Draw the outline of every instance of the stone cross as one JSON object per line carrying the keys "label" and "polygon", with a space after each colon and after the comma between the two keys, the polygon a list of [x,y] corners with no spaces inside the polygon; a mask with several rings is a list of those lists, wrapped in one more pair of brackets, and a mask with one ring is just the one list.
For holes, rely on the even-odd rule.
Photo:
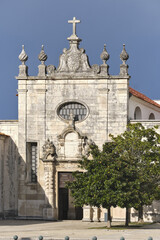
{"label": "stone cross", "polygon": [[68,23],[72,23],[73,25],[73,35],[76,35],[76,23],[80,23],[80,20],[77,20],[76,17],[73,17],[73,20],[68,20]]}

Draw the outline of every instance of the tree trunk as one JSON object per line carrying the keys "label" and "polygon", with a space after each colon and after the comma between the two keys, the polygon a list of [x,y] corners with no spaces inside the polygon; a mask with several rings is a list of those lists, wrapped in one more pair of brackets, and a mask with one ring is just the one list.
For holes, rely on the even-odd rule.
{"label": "tree trunk", "polygon": [[111,228],[111,216],[110,207],[106,210],[108,210],[108,217],[107,224],[107,228]]}
{"label": "tree trunk", "polygon": [[128,207],[126,207],[126,217],[125,226],[128,226],[130,219],[130,215],[129,217],[130,212]]}
{"label": "tree trunk", "polygon": [[144,222],[143,217],[143,206],[140,206],[138,210],[138,221],[139,223],[143,223]]}

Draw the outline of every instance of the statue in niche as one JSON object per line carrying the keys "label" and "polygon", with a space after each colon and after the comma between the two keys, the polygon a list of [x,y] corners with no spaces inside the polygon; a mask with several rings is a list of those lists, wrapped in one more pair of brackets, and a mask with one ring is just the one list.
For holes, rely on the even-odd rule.
{"label": "statue in niche", "polygon": [[90,146],[95,144],[94,143],[91,139],[89,139],[86,137],[85,137],[82,145],[83,149],[82,150],[82,155],[87,156],[85,157],[89,157],[90,153]]}
{"label": "statue in niche", "polygon": [[53,142],[48,139],[45,143],[42,148],[43,148],[43,159],[46,160],[53,160],[56,155],[56,149],[53,143]]}

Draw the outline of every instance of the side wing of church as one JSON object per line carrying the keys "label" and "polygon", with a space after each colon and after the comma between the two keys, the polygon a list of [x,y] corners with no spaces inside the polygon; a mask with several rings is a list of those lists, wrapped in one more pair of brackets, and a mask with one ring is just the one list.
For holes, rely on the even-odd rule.
{"label": "side wing of church", "polygon": [[[29,76],[26,62],[28,57],[22,45],[22,51],[19,56],[21,63],[19,67],[19,75],[16,77],[18,81],[18,121],[0,121],[0,218],[45,219],[57,220],[58,219],[83,219],[83,221],[104,221],[104,209],[91,208],[85,205],[83,209],[74,207],[73,200],[68,189],[65,188],[65,182],[72,179],[72,172],[78,170],[78,166],[77,162],[84,155],[88,156],[89,146],[90,142],[94,142],[101,148],[103,143],[110,140],[109,134],[117,135],[125,131],[128,122],[140,122],[147,127],[151,127],[155,125],[160,125],[160,105],[156,102],[148,98],[144,95],[129,87],[128,65],[126,63],[128,56],[124,44],[120,57],[122,61],[119,75],[109,75],[109,67],[106,62],[110,58],[105,45],[101,54],[102,64],[90,66],[87,56],[84,49],[79,47],[81,39],[76,34],[76,23],[81,21],[74,19],[68,22],[73,24],[73,33],[68,39],[70,45],[69,49],[64,48],[59,60],[59,65],[57,68],[53,65],[46,66],[45,62],[47,58],[43,45],[39,57],[40,63],[37,76]],[[150,208],[145,210],[145,221],[156,221],[160,220],[160,204],[155,201]],[[123,220],[125,217],[125,210],[118,208],[112,209],[113,220]],[[131,215],[131,220],[135,221],[137,216],[133,209]]]}

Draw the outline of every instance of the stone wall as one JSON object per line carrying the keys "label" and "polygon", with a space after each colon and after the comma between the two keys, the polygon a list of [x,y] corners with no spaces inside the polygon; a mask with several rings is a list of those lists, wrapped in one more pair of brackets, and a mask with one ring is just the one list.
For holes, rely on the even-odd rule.
{"label": "stone wall", "polygon": [[[46,183],[45,174],[45,165],[42,160],[43,156],[42,148],[47,138],[55,145],[58,163],[54,163],[55,172],[53,178],[53,189],[49,189],[53,192],[53,199],[54,215],[57,219],[58,197],[58,189],[57,180],[58,172],[71,172],[77,170],[77,166],[76,162],[79,158],[70,155],[68,145],[64,145],[65,158],[64,164],[59,154],[60,142],[63,140],[57,137],[64,134],[64,144],[67,138],[69,139],[77,135],[77,147],[82,150],[84,137],[93,141],[101,148],[104,142],[108,140],[110,132],[115,135],[124,131],[126,127],[128,116],[128,77],[111,76],[107,77],[94,76],[90,77],[59,77],[58,74],[56,78],[49,77],[45,78],[35,77],[27,77],[23,79],[19,78],[19,87],[18,91],[19,95],[19,151],[21,158],[21,162],[19,171],[21,172],[19,190],[19,216],[30,216],[43,218],[44,212],[46,209],[45,205],[48,204],[45,197],[50,198],[45,187]],[[58,115],[58,109],[61,104],[68,101],[76,101],[85,105],[88,110],[86,120],[75,123],[75,128],[71,130],[67,130],[69,125],[68,121],[63,121]],[[26,168],[27,164],[26,153],[26,142],[38,142],[38,183],[34,184],[26,181]],[[82,152],[79,153],[82,157]]]}
{"label": "stone wall", "polygon": [[17,169],[19,156],[18,151],[17,145],[18,141],[18,122],[16,121],[0,121],[0,132],[6,135],[0,135],[0,190],[0,197],[1,201],[0,208],[0,213],[1,217],[6,218],[13,217],[17,216],[18,203],[17,199],[18,189],[18,173]]}

